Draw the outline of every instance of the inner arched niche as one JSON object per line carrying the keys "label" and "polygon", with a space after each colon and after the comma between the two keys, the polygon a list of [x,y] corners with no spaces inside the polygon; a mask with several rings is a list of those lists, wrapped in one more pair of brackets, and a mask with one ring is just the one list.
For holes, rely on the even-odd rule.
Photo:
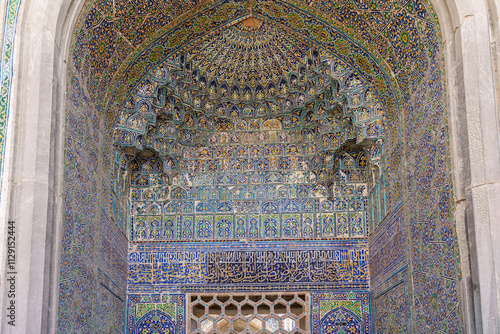
{"label": "inner arched niche", "polygon": [[[81,269],[71,264],[63,266],[61,296],[61,328],[80,328],[84,325],[108,328],[121,321],[120,310],[126,303],[133,309],[175,304],[174,308],[184,305],[180,295],[161,295],[159,299],[148,291],[141,297],[129,292],[127,297],[124,270],[127,264],[124,237],[129,233],[127,218],[129,214],[128,183],[131,177],[128,164],[153,158],[156,153],[160,158],[156,166],[172,180],[174,163],[161,158],[172,157],[146,147],[149,127],[159,123],[136,118],[135,124],[141,125],[145,130],[128,141],[119,142],[120,126],[113,137],[115,125],[123,120],[122,116],[142,112],[129,99],[141,89],[147,93],[149,81],[144,80],[169,54],[174,54],[173,70],[186,65],[181,49],[191,41],[231,25],[234,19],[244,19],[250,8],[254,11],[251,28],[259,27],[259,21],[275,22],[292,31],[304,33],[317,50],[329,50],[337,58],[361,74],[387,112],[384,127],[388,138],[383,143],[359,140],[372,162],[369,171],[374,170],[368,190],[368,222],[376,237],[378,225],[385,220],[380,235],[389,224],[389,236],[398,236],[395,251],[373,242],[374,254],[395,260],[389,264],[380,263],[372,282],[377,320],[382,319],[378,312],[389,310],[391,316],[399,317],[395,323],[403,329],[408,328],[411,313],[421,314],[423,307],[410,308],[411,280],[417,278],[416,298],[422,306],[431,301],[422,290],[439,291],[444,277],[452,277],[456,267],[443,276],[429,274],[432,270],[418,264],[428,256],[428,241],[436,245],[442,239],[422,239],[417,232],[433,224],[424,221],[429,217],[438,215],[445,232],[442,237],[450,241],[443,255],[452,260],[453,237],[446,199],[449,195],[446,178],[439,181],[422,182],[428,175],[424,168],[435,163],[424,158],[435,155],[430,143],[437,140],[435,133],[444,129],[444,141],[446,146],[446,129],[442,114],[441,77],[438,69],[440,44],[436,40],[430,6],[420,3],[412,7],[386,5],[387,34],[372,36],[377,29],[368,30],[363,12],[368,9],[361,5],[356,9],[344,7],[335,12],[340,20],[327,19],[324,13],[334,9],[296,4],[295,8],[286,2],[250,4],[219,3],[194,9],[173,25],[163,23],[160,17],[165,11],[149,12],[154,5],[142,7],[132,6],[130,13],[123,10],[128,6],[104,4],[89,5],[88,17],[82,23],[91,34],[77,33],[71,88],[74,113],[68,112],[68,122],[72,135],[79,127],[93,127],[83,135],[95,135],[84,142],[94,141],[95,147],[86,147],[79,142],[68,140],[68,152],[75,151],[75,156],[68,155],[68,189],[73,190],[74,174],[80,183],[90,185],[89,193],[96,195],[86,198],[77,192],[70,194],[66,212],[77,215],[79,219],[92,221],[91,212],[98,213],[97,233],[83,229],[85,234],[97,236],[102,256],[96,257],[97,263],[83,259],[72,263],[87,263],[82,270],[90,272],[95,264],[99,269],[89,285],[79,284],[77,291],[68,284],[70,277],[78,277],[82,283],[87,281]],[[427,189],[429,200],[439,198],[441,205],[439,211],[430,204],[426,212],[415,216],[412,202],[418,196],[410,196],[416,184]],[[74,322],[64,316],[71,310],[80,308],[82,304],[95,305],[100,309],[113,309],[112,316],[94,323],[88,319],[98,319],[90,312],[82,312]],[[460,317],[442,316],[440,309],[432,311],[429,318],[421,317],[421,326],[431,328],[438,323],[448,325]],[[143,277],[151,277],[149,269],[135,257],[134,247],[142,247],[147,258],[147,245],[131,244],[130,266],[136,266]],[[63,264],[66,258],[78,258],[94,244],[83,242],[83,252],[73,246],[81,237],[77,235],[69,244],[74,248],[63,254]],[[148,39],[143,24],[146,20],[152,26],[161,27],[155,37],[160,42],[140,44]],[[400,285],[386,294],[381,289],[385,279],[396,272]],[[417,246],[411,254],[425,254],[422,258],[411,256],[406,250],[410,236],[404,232],[392,234],[410,227],[415,231],[411,236]],[[355,114],[347,96],[344,101],[336,101],[343,113]],[[349,301],[350,295],[343,289],[331,293],[338,300]],[[128,25],[140,28],[130,35],[114,32]],[[436,115],[432,124],[414,115],[427,115],[431,109]],[[446,168],[446,150],[439,157],[440,175]],[[397,295],[401,308],[396,311],[387,304]],[[411,26],[417,19],[425,21],[420,30]],[[450,298],[456,295],[456,287],[447,285]],[[399,26],[405,26],[406,37],[397,35]],[[412,154],[425,147],[427,155],[421,153],[413,160]],[[116,26],[111,25],[108,17],[120,17]],[[403,225],[392,224],[391,215],[395,215]],[[95,300],[84,292],[98,290]],[[457,312],[457,301],[445,314]],[[99,165],[86,164],[87,160],[99,160]],[[102,47],[102,41],[111,41],[111,47]],[[168,15],[174,15],[177,3],[173,5]],[[419,51],[418,47],[427,48],[434,52]],[[214,16],[207,19],[202,19],[206,12]],[[106,110],[106,118],[102,119],[100,110]],[[356,131],[355,140],[363,139]],[[408,176],[408,184],[403,180],[402,175]],[[87,212],[87,216],[80,217],[80,212]],[[134,324],[128,315],[127,324]],[[337,81],[337,90],[343,81]],[[400,163],[407,158],[408,165]],[[382,329],[385,323],[376,323]],[[351,118],[352,124],[360,120]],[[113,299],[113,293],[121,298]],[[252,91],[252,98],[258,94]],[[406,116],[400,110],[409,112]]]}
{"label": "inner arched niche", "polygon": [[[131,240],[254,239],[344,237],[367,237],[365,208],[367,196],[366,169],[372,147],[383,138],[383,108],[377,100],[374,92],[360,75],[329,53],[312,49],[311,45],[290,44],[297,37],[284,32],[278,33],[276,26],[252,16],[236,22],[217,33],[183,47],[182,51],[170,56],[140,83],[122,109],[115,132],[115,144],[118,148],[117,163],[126,171],[132,159],[132,211]],[[358,143],[352,163],[341,171],[332,169],[341,149],[349,141]],[[199,230],[196,216],[204,216],[200,222],[205,228]],[[286,226],[295,221],[294,233]],[[209,55],[202,49],[219,50]],[[222,235],[217,234],[218,226],[224,226]],[[344,213],[337,217],[332,213],[338,210]],[[208,55],[217,61],[206,62]],[[280,57],[281,64],[273,57]],[[302,221],[310,222],[302,227]],[[272,221],[272,227],[264,227]],[[323,211],[324,217],[316,216]]]}

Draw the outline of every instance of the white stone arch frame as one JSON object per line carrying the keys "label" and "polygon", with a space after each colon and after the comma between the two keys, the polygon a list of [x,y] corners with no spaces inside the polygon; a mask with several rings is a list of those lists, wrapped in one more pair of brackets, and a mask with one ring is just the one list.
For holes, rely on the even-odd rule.
{"label": "white stone arch frame", "polygon": [[431,0],[438,15],[443,37],[445,59],[450,132],[450,145],[452,164],[452,174],[458,239],[461,255],[463,312],[467,333],[500,333],[500,130],[499,126],[500,78],[498,74],[500,62],[498,45],[500,40],[499,27],[499,16],[500,4],[498,0],[471,1],[463,0],[456,0],[451,5],[443,1]]}
{"label": "white stone arch frame", "polygon": [[[2,237],[6,234],[5,222],[16,221],[17,251],[16,327],[9,326],[6,321],[6,312],[1,312],[0,333],[56,333],[58,305],[60,252],[63,206],[62,200],[64,159],[63,153],[65,105],[66,67],[72,31],[84,0],[29,0],[21,3],[18,16],[18,23],[14,49],[14,73],[6,149],[2,193],[3,197],[0,215],[2,226],[0,233]],[[0,251],[2,262],[2,286],[6,271],[5,246]],[[9,301],[5,292],[0,300],[0,307],[5,310]]]}
{"label": "white stone arch frame", "polygon": [[[51,333],[56,331],[58,306],[60,246],[63,205],[62,201],[64,157],[63,153],[66,62],[68,55],[72,31],[84,0],[23,0],[20,8],[14,52],[14,71],[2,191],[0,240],[1,272],[0,285],[5,287],[6,267],[6,221],[17,221],[17,248],[16,327],[7,326],[6,308],[8,300],[4,290],[0,303],[0,333]],[[499,20],[500,4],[498,0],[456,0],[448,2],[444,0],[431,0],[439,18],[445,50],[451,150],[457,226],[461,254],[462,284],[464,295],[463,311],[468,333],[500,333],[500,134],[499,130],[500,78],[496,74],[500,67],[500,28]]]}

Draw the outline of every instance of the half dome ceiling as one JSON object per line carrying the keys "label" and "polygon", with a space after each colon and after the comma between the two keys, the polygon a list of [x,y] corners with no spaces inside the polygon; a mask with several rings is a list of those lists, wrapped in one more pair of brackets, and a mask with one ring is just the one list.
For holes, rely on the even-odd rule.
{"label": "half dome ceiling", "polygon": [[[317,1],[307,5],[301,2],[276,1],[270,2],[243,2],[221,1],[213,3],[174,2],[135,0],[112,3],[107,1],[88,2],[75,36],[73,59],[92,98],[100,108],[117,112],[117,104],[121,104],[143,77],[167,57],[176,52],[186,44],[219,30],[252,13],[291,31],[315,46],[329,51],[358,71],[374,88],[385,106],[393,113],[398,103],[398,93],[393,90],[395,83],[391,70],[397,73],[404,65],[394,53],[399,49],[399,39],[390,28],[395,25],[402,28],[403,40],[409,42],[403,45],[415,54],[415,48],[422,47],[422,36],[412,27],[405,27],[410,24],[424,27],[427,16],[425,7],[420,4],[419,17],[413,15],[414,7],[404,7],[396,1],[392,4],[385,4],[378,9],[375,2],[366,13],[376,17],[384,10],[382,19],[374,21],[373,28],[369,23],[370,18],[363,16],[365,9],[362,5],[357,9],[349,4],[332,3],[328,6],[336,15],[329,15]],[[122,10],[127,6],[132,9],[126,13]]]}
{"label": "half dome ceiling", "polygon": [[[122,121],[136,111],[135,126],[144,130],[132,132],[134,143],[124,147],[140,147],[149,127],[154,126],[158,108],[164,108],[169,96],[186,108],[196,113],[196,104],[205,102],[208,95],[199,87],[192,92],[184,87],[194,77],[201,81],[205,77],[207,90],[211,89],[209,75],[214,71],[226,78],[216,80],[218,97],[227,88],[228,100],[220,99],[226,106],[224,113],[215,114],[218,108],[214,103],[214,117],[227,120],[232,118],[227,109],[246,107],[244,98],[249,96],[247,88],[251,88],[251,103],[260,103],[261,87],[266,104],[270,102],[270,81],[276,87],[276,100],[285,96],[280,94],[280,79],[286,79],[289,90],[293,82],[292,74],[279,75],[295,65],[296,70],[291,72],[300,80],[305,67],[308,82],[300,88],[307,91],[311,86],[310,81],[314,82],[317,96],[321,96],[316,81],[309,79],[311,72],[323,78],[325,106],[329,97],[335,95],[337,107],[349,114],[359,140],[368,137],[361,129],[375,119],[382,123],[382,109],[386,110],[385,125],[378,129],[391,128],[399,121],[399,107],[430,66],[434,68],[437,61],[432,53],[426,53],[440,38],[434,11],[421,0],[398,0],[391,2],[376,0],[369,3],[361,1],[259,1],[179,2],[138,0],[108,1],[88,1],[75,31],[72,55],[76,72],[98,109],[107,111],[107,128],[113,128],[119,122],[119,132],[129,126]],[[265,29],[270,24],[278,25],[278,36],[285,31],[282,46],[295,53],[294,46],[299,45],[306,58],[295,56],[290,63],[277,62],[278,66],[273,68],[272,57],[255,57],[254,63],[262,66],[260,72],[245,72],[251,77],[264,78],[268,85],[247,81],[245,86],[242,82],[246,78],[230,75],[236,70],[223,63],[224,55],[219,52],[217,59],[207,57],[195,63],[196,59],[189,57],[189,48],[193,45],[207,47],[199,41],[209,41],[211,36],[223,33],[225,37],[234,39],[259,28]],[[341,86],[349,82],[335,76],[337,67],[347,69],[355,80],[366,88],[366,95],[357,95]],[[149,85],[162,63],[168,75],[176,74],[178,78]],[[140,116],[138,96],[148,102],[154,116]],[[367,107],[367,100],[378,107],[367,112],[359,112],[359,108]],[[325,65],[322,70],[331,70],[326,81],[318,63]],[[434,80],[428,88],[438,91],[440,82]],[[147,87],[153,87],[154,96],[146,97]],[[249,17],[258,18],[245,24],[240,21]],[[300,106],[293,101],[292,109],[295,114]],[[320,54],[319,63],[314,55],[314,49]],[[408,64],[416,61],[418,65],[415,69]],[[267,72],[265,64],[276,72]],[[203,55],[203,48],[194,54]],[[232,94],[240,99],[229,99]],[[255,108],[248,113],[259,113]],[[239,91],[233,94],[235,85]],[[163,86],[159,95],[158,86]],[[286,43],[292,37],[293,43]],[[433,61],[427,61],[427,54]]]}
{"label": "half dome ceiling", "polygon": [[212,145],[214,132],[281,130],[302,132],[301,138],[312,136],[321,143],[316,150],[310,151],[309,156],[328,151],[333,152],[349,139],[374,141],[384,136],[383,109],[374,91],[362,76],[332,54],[316,47],[305,39],[277,24],[252,15],[241,19],[227,26],[190,43],[155,68],[137,87],[122,109],[115,135],[115,144],[122,148],[120,162],[124,168],[137,152],[145,149],[155,151],[163,158],[166,171],[177,167],[185,146],[203,147]]}

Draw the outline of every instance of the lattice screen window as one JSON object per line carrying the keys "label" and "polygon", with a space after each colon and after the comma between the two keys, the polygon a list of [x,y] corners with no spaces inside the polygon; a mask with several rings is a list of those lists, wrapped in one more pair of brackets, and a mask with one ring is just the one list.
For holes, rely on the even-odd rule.
{"label": "lattice screen window", "polygon": [[190,318],[190,326],[189,333],[203,333],[207,334],[214,333],[220,334],[229,333],[248,333],[259,334],[263,333],[284,334],[293,334],[306,333],[306,328],[309,328],[309,293],[297,293],[242,294],[191,294],[188,300],[190,300],[188,311]]}

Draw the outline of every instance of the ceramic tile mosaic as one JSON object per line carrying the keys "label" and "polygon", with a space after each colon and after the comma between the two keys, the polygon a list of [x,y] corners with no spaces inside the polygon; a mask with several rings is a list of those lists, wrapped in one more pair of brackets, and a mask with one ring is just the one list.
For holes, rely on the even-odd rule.
{"label": "ceramic tile mosaic", "polygon": [[181,334],[186,333],[186,322],[185,307],[186,294],[171,294],[165,293],[137,294],[133,293],[127,295],[127,328],[126,333],[132,334],[141,333],[152,333],[156,332],[168,334]]}
{"label": "ceramic tile mosaic", "polygon": [[403,206],[399,205],[393,212],[389,214],[369,238],[369,248],[370,258],[369,262],[371,285],[370,289],[372,294],[372,315],[375,330],[379,333],[394,332],[409,332],[411,327],[410,298],[411,294],[409,283],[407,259],[408,258],[407,239],[405,231]]}
{"label": "ceramic tile mosaic", "polygon": [[213,243],[148,243],[130,244],[129,263],[128,293],[162,291],[183,292],[192,291],[203,292],[237,291],[304,290],[334,288],[368,288],[369,283],[366,241],[333,240],[313,241],[304,240],[296,242],[287,241],[244,243],[235,242]]}
{"label": "ceramic tile mosaic", "polygon": [[[122,333],[124,329],[125,325],[124,311],[126,304],[125,305],[124,295],[119,296],[113,291],[120,291],[116,289],[109,289],[107,285],[101,283],[97,288],[97,301],[96,303],[98,308],[96,313],[97,315],[96,320],[97,326],[101,333]],[[105,279],[101,279],[101,282],[105,282]]]}
{"label": "ceramic tile mosaic", "polygon": [[[312,46],[294,45],[282,51],[284,68],[276,68],[276,60],[267,56],[285,45],[296,43],[269,22],[259,21],[260,27],[249,29],[246,25],[247,19],[225,27],[222,33],[210,36],[169,57],[140,83],[122,110],[115,134],[115,144],[121,147],[117,162],[124,168],[130,167],[133,173],[132,193],[134,222],[131,233],[134,240],[205,239],[328,237],[364,237],[367,233],[364,209],[366,205],[366,166],[369,159],[359,146],[337,151],[348,139],[375,140],[384,135],[380,123],[383,112],[373,92],[358,74],[329,53],[303,52],[298,61],[289,58],[303,48],[311,50]],[[255,59],[247,62],[239,74],[219,64],[208,69],[208,56],[231,64],[243,59]],[[187,224],[178,214],[202,214],[191,227],[191,218]],[[250,218],[234,217],[233,213],[257,213],[257,227]],[[154,158],[135,157],[137,151],[155,152]],[[242,54],[237,56],[224,48],[240,49]],[[220,50],[220,56],[204,54],[213,49]],[[250,43],[258,43],[259,49],[255,55]],[[301,212],[317,212],[311,219],[309,214],[302,216]],[[328,194],[336,197],[335,204],[327,199]],[[297,214],[284,216],[276,214],[288,212]],[[207,216],[215,213],[226,213],[219,216]]]}
{"label": "ceramic tile mosaic", "polygon": [[124,311],[126,294],[127,256],[127,239],[117,223],[109,200],[112,187],[110,176],[113,172],[114,160],[110,158],[111,150],[104,150],[101,145],[106,142],[110,144],[111,136],[100,136],[100,130],[103,125],[99,115],[85,96],[77,78],[70,73],[68,110],[66,122],[65,152],[66,156],[64,173],[65,179],[64,201],[65,209],[63,229],[61,269],[60,273],[59,332],[71,332],[78,333],[120,331],[124,328]]}
{"label": "ceramic tile mosaic", "polygon": [[411,307],[412,303],[411,296],[411,284],[408,267],[404,266],[401,270],[395,273],[376,288],[371,290],[373,329],[378,333],[407,333],[411,331],[411,325],[412,321],[411,312]]}
{"label": "ceramic tile mosaic", "polygon": [[374,233],[369,237],[369,252],[370,254],[369,261],[371,285],[372,289],[378,286],[397,271],[407,264],[408,253],[407,248],[403,209],[401,204],[391,214],[387,216]]}
{"label": "ceramic tile mosaic", "polygon": [[127,268],[126,264],[127,260],[126,255],[128,244],[121,231],[117,230],[113,223],[103,214],[101,218],[101,224],[100,228],[101,238],[101,243],[99,251],[100,268],[118,285],[121,291],[126,291],[126,284]]}
{"label": "ceramic tile mosaic", "polygon": [[[348,180],[341,184],[335,184],[327,177],[324,183],[329,182],[335,197],[335,201],[329,200],[327,187],[318,182],[314,172],[304,170],[248,173],[259,180],[256,184],[239,184],[235,181],[213,180],[231,177],[236,180],[246,174],[232,173],[206,173],[192,174],[187,171],[176,175],[169,186],[169,178],[159,168],[149,169],[149,165],[162,166],[160,161],[152,159],[132,162],[133,177],[134,183],[131,188],[133,225],[131,227],[132,240],[141,240],[258,239],[333,237],[363,237],[367,234],[364,209],[366,205],[366,185],[363,181],[364,168],[358,165],[364,163],[364,154],[340,152],[335,158],[339,166],[332,178]],[[271,174],[285,180],[280,183],[265,180]],[[256,170],[254,160],[243,160],[248,166],[248,170]],[[211,180],[199,186],[201,177]],[[241,160],[232,160],[239,164]]]}
{"label": "ceramic tile mosaic", "polygon": [[[220,255],[237,256],[238,252],[220,249],[224,243],[209,243],[211,239],[227,240],[227,244],[244,247],[233,239],[259,240],[259,245],[270,247],[269,256],[286,254],[286,250],[271,250],[290,241],[280,240],[330,237],[338,240],[320,241],[333,247],[355,243],[354,252],[365,251],[368,232],[380,235],[388,225],[380,224],[386,216],[402,216],[392,226],[406,233],[406,250],[393,237],[395,248],[385,252],[395,260],[373,262],[376,282],[374,304],[375,314],[374,323],[380,330],[410,332],[461,332],[458,250],[454,228],[448,141],[442,42],[433,7],[421,0],[398,1],[231,2],[100,1],[88,1],[75,30],[68,95],[65,183],[65,215],[61,278],[60,331],[92,332],[99,328],[118,328],[121,319],[117,314],[100,325],[92,308],[101,303],[112,311],[120,304],[104,296],[94,299],[102,279],[93,274],[98,265],[111,277],[119,287],[124,263],[107,244],[120,234],[138,242],[131,246],[150,248],[128,265],[135,266],[128,280],[129,295],[139,293],[160,293],[153,283],[162,281],[163,266],[150,267],[169,246],[194,256],[190,265],[204,275],[210,263],[220,265]],[[342,309],[315,321],[339,332],[337,323],[359,332],[366,330],[353,312]],[[327,153],[342,147],[346,140],[363,140],[367,169],[359,164],[359,149],[346,151],[355,165]],[[146,317],[150,324],[165,318],[162,329],[171,331],[179,323],[155,306]],[[166,280],[163,289],[195,288],[207,282],[192,283],[197,277],[181,275],[182,285]],[[308,284],[319,291],[323,289],[307,280],[294,280],[281,271],[275,274],[301,288]],[[366,258],[360,267],[351,267],[345,273],[364,271],[363,290],[367,288]],[[372,239],[370,248],[384,250],[385,238]],[[263,282],[262,287],[280,290],[287,286],[283,283]],[[112,229],[102,241],[99,232],[102,221]],[[216,272],[215,280],[236,284],[232,279]],[[336,285],[333,280],[323,279],[331,289],[357,287]],[[321,174],[322,169],[335,170],[335,161],[339,161],[338,174]],[[107,261],[99,258],[93,249],[106,249]],[[339,294],[332,299],[350,301],[351,296]],[[225,263],[240,270],[244,262]],[[405,252],[407,267],[399,271]],[[324,110],[342,117],[325,117]],[[298,256],[300,249],[291,249],[290,256]],[[344,263],[332,261],[332,269]],[[257,284],[243,281],[245,288]],[[295,263],[283,260],[277,266]],[[229,46],[242,47],[234,53]],[[137,288],[133,282],[147,282]],[[273,59],[266,50],[275,50]],[[360,236],[359,240],[341,240]],[[166,243],[183,240],[190,243]],[[389,322],[378,321],[382,316]]]}
{"label": "ceramic tile mosaic", "polygon": [[311,292],[311,333],[333,333],[337,334],[346,333],[359,333],[367,334],[372,333],[371,327],[370,304],[370,294],[366,291],[359,291],[353,290],[351,291],[317,292]]}

